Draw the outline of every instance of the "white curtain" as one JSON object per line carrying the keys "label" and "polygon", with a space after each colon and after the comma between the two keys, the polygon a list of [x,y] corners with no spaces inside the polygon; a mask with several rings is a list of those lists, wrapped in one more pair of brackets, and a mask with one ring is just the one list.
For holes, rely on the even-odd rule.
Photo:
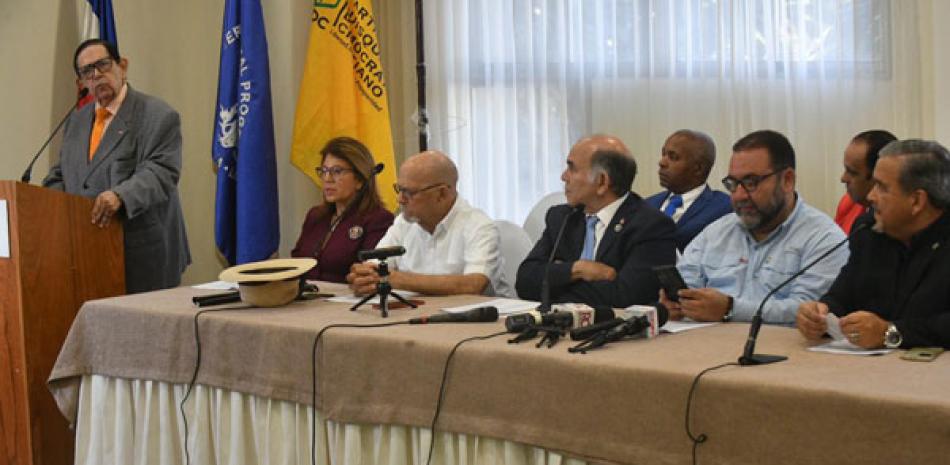
{"label": "white curtain", "polygon": [[634,152],[640,168],[633,189],[645,196],[660,190],[655,170],[663,140],[676,129],[689,128],[706,132],[716,140],[719,156],[709,184],[720,191],[734,140],[753,130],[771,128],[787,134],[797,151],[799,191],[807,201],[831,213],[843,190],[839,183],[843,151],[852,136],[865,129],[886,128],[902,138],[920,136],[922,122],[916,2],[894,0],[429,0],[424,2],[428,84],[427,96],[431,130],[430,147],[446,151],[460,166],[460,193],[493,217],[522,223],[531,207],[545,194],[562,189],[560,176],[569,147],[582,135],[607,132],[620,136]]}

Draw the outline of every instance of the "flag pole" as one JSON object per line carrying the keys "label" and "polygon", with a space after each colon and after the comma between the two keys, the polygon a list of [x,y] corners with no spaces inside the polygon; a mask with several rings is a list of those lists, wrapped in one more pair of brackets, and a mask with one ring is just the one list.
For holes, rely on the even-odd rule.
{"label": "flag pole", "polygon": [[425,90],[426,86],[425,75],[424,45],[423,0],[415,0],[415,12],[416,58],[417,62],[416,66],[417,86],[417,106],[419,141],[419,152],[427,150],[428,140],[428,119],[426,107],[426,99]]}

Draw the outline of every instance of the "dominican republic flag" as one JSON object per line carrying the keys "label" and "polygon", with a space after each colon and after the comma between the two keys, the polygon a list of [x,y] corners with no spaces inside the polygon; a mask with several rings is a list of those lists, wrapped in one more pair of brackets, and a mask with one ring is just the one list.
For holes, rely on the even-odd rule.
{"label": "dominican republic flag", "polygon": [[277,251],[279,243],[279,220],[275,149],[267,44],[260,0],[226,0],[222,32],[217,104],[214,112],[215,116],[212,155],[217,174],[215,225],[216,244],[221,254],[233,265],[268,259]]}
{"label": "dominican republic flag", "polygon": [[[80,0],[82,4],[81,7],[82,14],[80,29],[82,33],[81,41],[96,38],[106,40],[118,46],[113,10],[111,0]],[[78,103],[78,108],[94,100],[94,95],[91,91],[87,96]],[[83,85],[80,81],[77,85],[77,92],[82,90]]]}

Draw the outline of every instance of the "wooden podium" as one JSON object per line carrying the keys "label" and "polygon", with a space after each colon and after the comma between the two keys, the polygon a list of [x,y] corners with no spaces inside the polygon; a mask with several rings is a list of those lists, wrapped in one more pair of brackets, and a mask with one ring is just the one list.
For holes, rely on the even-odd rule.
{"label": "wooden podium", "polygon": [[90,219],[93,200],[14,181],[0,181],[0,205],[4,200],[7,219],[6,232],[0,231],[0,241],[9,236],[9,257],[0,257],[0,464],[37,465],[65,465],[73,463],[74,434],[59,411],[45,384],[78,309],[86,300],[125,294],[123,241],[121,225],[114,222],[104,230],[92,225]]}

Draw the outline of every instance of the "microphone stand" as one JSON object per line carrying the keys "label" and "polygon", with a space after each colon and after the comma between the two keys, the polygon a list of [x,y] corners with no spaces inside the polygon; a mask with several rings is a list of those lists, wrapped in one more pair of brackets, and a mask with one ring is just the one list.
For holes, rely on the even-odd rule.
{"label": "microphone stand", "polygon": [[30,184],[32,168],[39,157],[49,144],[54,136],[58,133],[78,104],[89,92],[88,88],[84,87],[80,92],[77,99],[77,103],[70,107],[70,108],[36,154],[34,156],[22,176],[20,180],[25,183]]}
{"label": "microphone stand", "polygon": [[[766,301],[782,288],[824,259],[850,240],[849,236],[813,260],[800,270],[774,288],[767,294],[758,307],[753,317],[744,349],[743,353],[738,360],[739,365],[744,366],[750,366],[768,364],[788,360],[787,356],[780,355],[758,354],[754,354],[757,338],[763,321],[762,314]],[[851,235],[865,228],[867,224],[863,223],[851,231]]]}
{"label": "microphone stand", "polygon": [[550,267],[554,259],[568,222],[572,216],[583,210],[584,205],[578,205],[573,207],[571,212],[567,215],[562,223],[557,235],[547,262],[545,267],[541,290],[541,300],[537,309],[542,315],[550,312],[552,304],[550,294]]}
{"label": "microphone stand", "polygon": [[385,318],[389,316],[388,311],[388,298],[390,295],[395,298],[400,302],[412,308],[417,308],[417,305],[409,301],[397,293],[393,291],[389,281],[389,273],[387,260],[379,260],[377,267],[377,272],[380,278],[379,282],[376,285],[376,292],[365,297],[349,309],[354,312],[359,307],[367,302],[374,297],[379,296],[379,304],[382,317]]}

